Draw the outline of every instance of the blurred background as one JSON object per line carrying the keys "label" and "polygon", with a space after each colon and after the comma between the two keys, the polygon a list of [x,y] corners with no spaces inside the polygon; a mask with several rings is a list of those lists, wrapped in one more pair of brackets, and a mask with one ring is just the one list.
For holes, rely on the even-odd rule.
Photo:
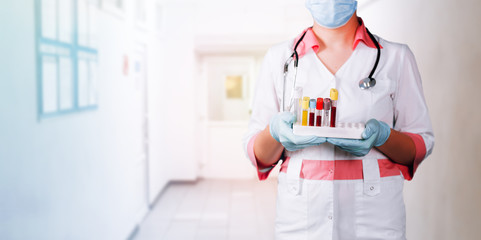
{"label": "blurred background", "polygon": [[[3,0],[0,4],[0,239],[273,239],[273,224],[275,211],[276,175],[264,182],[257,181],[254,170],[243,153],[241,138],[247,127],[256,77],[264,54],[270,46],[294,37],[313,22],[302,0]],[[481,1],[424,0],[359,0],[358,14],[372,32],[388,40],[408,44],[416,56],[436,137],[434,152],[420,167],[413,181],[405,184],[408,239],[478,239],[481,234],[481,132],[480,127],[481,77],[481,26]]]}

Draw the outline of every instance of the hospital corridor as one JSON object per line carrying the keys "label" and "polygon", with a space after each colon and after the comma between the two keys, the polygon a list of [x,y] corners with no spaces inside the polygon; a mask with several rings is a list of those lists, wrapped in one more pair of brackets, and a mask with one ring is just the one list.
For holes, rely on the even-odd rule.
{"label": "hospital corridor", "polygon": [[[356,157],[357,174],[345,174],[348,178],[338,177],[346,172],[333,159],[324,165],[309,159],[309,153],[285,142],[282,131],[268,111],[274,109],[278,117],[285,103],[297,101],[300,113],[303,99],[294,101],[295,81],[304,85],[307,69],[314,66],[307,61],[321,45],[313,34],[318,23],[328,19],[316,18],[315,7],[327,1],[338,4],[337,0],[0,0],[0,240],[179,240],[370,239],[345,235],[346,222],[338,222],[338,212],[352,211],[350,207],[337,208],[354,196],[341,192],[339,201],[321,193],[315,195],[335,201],[328,208],[302,194],[315,186],[310,181],[325,181],[333,184],[317,188],[336,194],[331,188],[336,180],[341,183],[341,190],[353,188],[348,179],[365,182],[364,190],[391,192],[389,179],[398,181],[399,198],[391,198],[389,204],[405,204],[405,227],[400,227],[403,236],[395,239],[426,240],[478,239],[481,234],[481,119],[480,96],[481,28],[480,1],[349,0],[351,12],[344,20],[357,24],[353,53],[336,74],[326,67],[308,74],[324,74],[362,93],[352,97],[341,87],[323,101],[307,99],[303,109],[319,117],[329,109],[341,119],[348,115],[354,118],[368,113],[362,109],[383,104],[375,98],[381,89],[396,89],[403,84],[387,82],[402,74],[385,73],[388,68],[402,71],[404,65],[397,62],[386,64],[394,58],[389,49],[399,43],[413,67],[411,74],[422,81],[404,88],[421,96],[401,91],[382,95],[391,100],[402,94],[408,101],[425,100],[422,111],[414,105],[405,106],[410,117],[396,119],[386,114],[377,114],[399,125],[407,123],[416,131],[424,127],[418,120],[432,123],[435,144],[427,141],[423,152],[417,147],[426,140],[413,141],[417,161],[414,168],[396,169],[390,159],[376,159],[377,183],[368,186],[367,161]],[[274,164],[261,162],[260,143],[266,135],[281,149]],[[294,81],[290,101],[272,95],[286,90],[279,84],[269,89],[262,76]],[[301,223],[295,219],[305,211],[306,227],[314,228],[315,235],[290,235]],[[363,87],[357,78],[351,86],[339,80],[341,74],[359,71],[365,81]],[[286,57],[277,53],[286,40],[303,42]],[[329,145],[333,154],[346,150],[318,135],[319,144]],[[391,127],[382,123],[375,125],[389,132],[382,144],[372,143],[366,152],[387,142]],[[348,99],[357,104],[352,114],[346,114],[343,99]],[[303,169],[314,165],[327,173],[321,174]],[[308,224],[312,217],[322,219],[324,225]],[[325,226],[330,226],[330,235],[317,235]],[[353,125],[368,130],[368,121]],[[294,166],[296,157],[287,151],[303,154]],[[298,186],[288,190],[283,186],[294,182]],[[355,61],[371,51],[373,57]],[[304,36],[317,44],[307,46]],[[261,125],[262,129],[252,135],[252,129]],[[372,69],[378,83],[368,76]],[[312,77],[321,84],[329,80]],[[290,175],[294,168],[303,173]],[[305,94],[317,91],[306,87]],[[404,211],[398,209],[380,216]],[[362,139],[361,132],[356,132],[357,139]],[[399,114],[397,108],[387,110]],[[321,60],[319,66],[329,65]]]}

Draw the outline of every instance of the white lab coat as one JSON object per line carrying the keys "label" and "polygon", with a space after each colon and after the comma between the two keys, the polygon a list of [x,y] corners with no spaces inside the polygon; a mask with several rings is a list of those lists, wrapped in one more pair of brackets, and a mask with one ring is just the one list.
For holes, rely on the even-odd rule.
{"label": "white lab coat", "polygon": [[[402,191],[404,179],[402,174],[395,176],[381,177],[377,159],[388,159],[382,153],[373,148],[365,157],[357,157],[336,148],[327,142],[319,146],[310,147],[300,151],[284,153],[290,158],[286,173],[281,172],[278,181],[277,212],[275,233],[276,239],[300,240],[307,239],[405,239],[405,210]],[[406,45],[394,43],[376,37],[382,47],[379,65],[374,76],[377,81],[376,86],[368,90],[361,90],[358,86],[358,82],[369,75],[375,61],[377,50],[360,43],[349,58],[335,75],[331,74],[317,57],[315,52],[311,49],[300,59],[296,86],[303,86],[303,96],[316,97],[329,97],[330,89],[335,87],[339,92],[337,118],[339,122],[366,122],[372,118],[385,122],[395,130],[417,134],[424,140],[426,153],[423,158],[431,153],[434,143],[434,138],[431,123],[423,94],[421,80],[413,54]],[[283,65],[292,53],[294,39],[270,48],[265,57],[257,83],[252,115],[244,142],[246,152],[250,140],[267,126],[271,117],[279,112],[282,97],[283,75]],[[363,179],[351,180],[323,180],[301,179],[300,174],[302,163],[305,159],[322,161],[331,160],[362,159],[362,171]],[[294,71],[291,63],[286,92],[286,99],[291,95]],[[258,169],[262,172],[270,169]],[[337,170],[330,169],[331,173]]]}

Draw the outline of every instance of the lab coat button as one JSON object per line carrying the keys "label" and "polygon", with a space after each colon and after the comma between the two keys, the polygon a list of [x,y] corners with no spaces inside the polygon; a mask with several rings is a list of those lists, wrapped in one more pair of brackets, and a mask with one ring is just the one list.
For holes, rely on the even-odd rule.
{"label": "lab coat button", "polygon": [[330,215],[328,217],[329,220],[332,220],[333,217]]}
{"label": "lab coat button", "polygon": [[371,186],[370,189],[372,192],[374,190],[374,186]]}

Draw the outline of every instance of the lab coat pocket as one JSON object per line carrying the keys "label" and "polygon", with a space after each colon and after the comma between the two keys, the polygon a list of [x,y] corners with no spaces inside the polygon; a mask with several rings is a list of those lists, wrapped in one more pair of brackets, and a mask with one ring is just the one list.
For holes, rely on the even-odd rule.
{"label": "lab coat pocket", "polygon": [[338,121],[345,122],[366,122],[369,115],[369,109],[371,106],[372,98],[372,94],[367,90],[362,90],[358,88],[354,88],[350,88],[340,89],[338,107]]}
{"label": "lab coat pocket", "polygon": [[394,176],[382,178],[380,183],[382,191],[377,196],[371,196],[367,195],[360,189],[356,192],[358,192],[357,198],[359,199],[357,208],[356,209],[356,236],[360,239],[380,239],[401,240],[405,239],[405,224],[406,220],[405,215],[405,209],[403,197],[403,180],[402,176]]}
{"label": "lab coat pocket", "polygon": [[276,239],[298,239],[299,235],[305,230],[307,223],[307,195],[302,188],[299,194],[293,194],[289,191],[287,178],[285,173],[280,173],[278,179],[278,190],[276,207],[277,205],[277,211],[275,225]]}
{"label": "lab coat pocket", "polygon": [[374,118],[378,120],[383,121],[391,125],[393,113],[393,99],[392,97],[394,93],[392,81],[388,78],[384,77],[378,79],[377,84],[373,88],[368,90],[371,96],[370,97],[371,106],[370,108],[369,119]]}
{"label": "lab coat pocket", "polygon": [[374,158],[367,158],[362,160],[363,172],[363,179],[364,185],[363,189],[364,194],[368,195],[369,196],[375,196],[379,194],[380,194],[381,190],[380,177],[380,172],[379,167],[378,160]]}

